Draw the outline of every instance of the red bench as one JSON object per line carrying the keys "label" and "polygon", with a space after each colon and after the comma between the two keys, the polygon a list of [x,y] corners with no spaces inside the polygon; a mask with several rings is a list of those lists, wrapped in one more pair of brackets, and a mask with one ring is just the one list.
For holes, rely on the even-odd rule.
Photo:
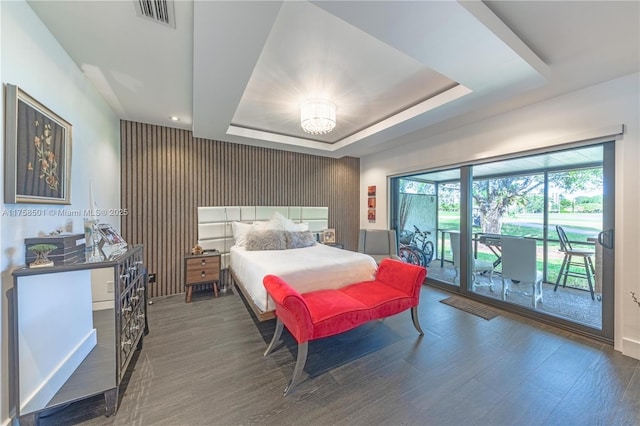
{"label": "red bench", "polygon": [[384,259],[379,266],[374,280],[351,284],[339,289],[315,291],[303,294],[299,293],[279,277],[272,275],[265,276],[263,281],[264,285],[275,304],[275,314],[277,318],[276,328],[271,342],[263,355],[268,355],[279,341],[284,325],[298,342],[297,359],[292,378],[284,392],[285,396],[293,386],[303,369],[307,358],[308,341],[330,336],[352,329],[369,321],[384,318],[410,309],[414,326],[420,334],[424,334],[418,320],[417,308],[419,303],[420,289],[426,276],[426,268],[390,259]]}

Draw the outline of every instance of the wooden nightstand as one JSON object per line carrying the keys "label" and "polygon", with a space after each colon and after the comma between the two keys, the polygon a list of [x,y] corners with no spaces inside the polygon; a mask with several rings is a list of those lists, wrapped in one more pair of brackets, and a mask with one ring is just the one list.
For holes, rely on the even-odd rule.
{"label": "wooden nightstand", "polygon": [[218,285],[220,278],[220,262],[221,260],[219,251],[211,251],[198,255],[186,254],[184,258],[185,266],[185,284],[186,294],[185,299],[187,303],[191,302],[193,286],[211,282],[215,298],[218,297]]}

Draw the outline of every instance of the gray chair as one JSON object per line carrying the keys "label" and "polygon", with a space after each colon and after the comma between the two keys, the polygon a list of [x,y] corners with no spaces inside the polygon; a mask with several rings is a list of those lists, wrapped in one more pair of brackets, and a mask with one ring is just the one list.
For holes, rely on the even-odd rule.
{"label": "gray chair", "polygon": [[[507,293],[510,291],[506,281],[508,278],[511,282],[526,283],[532,285],[532,307],[537,308],[537,302],[543,302],[542,287],[543,273],[537,269],[537,251],[536,242],[534,239],[518,237],[501,237],[502,257],[502,299],[506,300]],[[529,294],[523,292],[523,295],[529,296]]]}
{"label": "gray chair", "polygon": [[358,252],[370,255],[378,264],[383,260],[381,259],[390,258],[400,260],[397,251],[397,243],[395,230],[379,230],[361,229],[359,235]]}

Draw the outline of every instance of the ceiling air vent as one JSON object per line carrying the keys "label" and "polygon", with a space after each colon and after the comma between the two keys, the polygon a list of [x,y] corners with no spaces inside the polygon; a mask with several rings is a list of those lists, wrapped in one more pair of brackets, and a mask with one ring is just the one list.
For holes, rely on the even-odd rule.
{"label": "ceiling air vent", "polygon": [[133,0],[137,16],[155,21],[156,22],[170,27],[175,28],[175,21],[174,0]]}

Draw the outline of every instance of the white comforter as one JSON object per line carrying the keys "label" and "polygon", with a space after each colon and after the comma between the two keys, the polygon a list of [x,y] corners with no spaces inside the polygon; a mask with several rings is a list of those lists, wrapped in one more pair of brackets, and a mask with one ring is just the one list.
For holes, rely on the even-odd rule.
{"label": "white comforter", "polygon": [[322,289],[336,289],[352,283],[373,279],[377,268],[375,260],[368,255],[336,248],[321,244],[317,244],[311,247],[285,250],[253,251],[248,251],[241,247],[233,246],[230,251],[230,257],[231,267],[235,275],[249,293],[257,307],[263,311],[270,311],[274,309],[273,301],[268,296],[263,285],[263,276],[270,274],[276,275],[280,277],[301,293]]}

